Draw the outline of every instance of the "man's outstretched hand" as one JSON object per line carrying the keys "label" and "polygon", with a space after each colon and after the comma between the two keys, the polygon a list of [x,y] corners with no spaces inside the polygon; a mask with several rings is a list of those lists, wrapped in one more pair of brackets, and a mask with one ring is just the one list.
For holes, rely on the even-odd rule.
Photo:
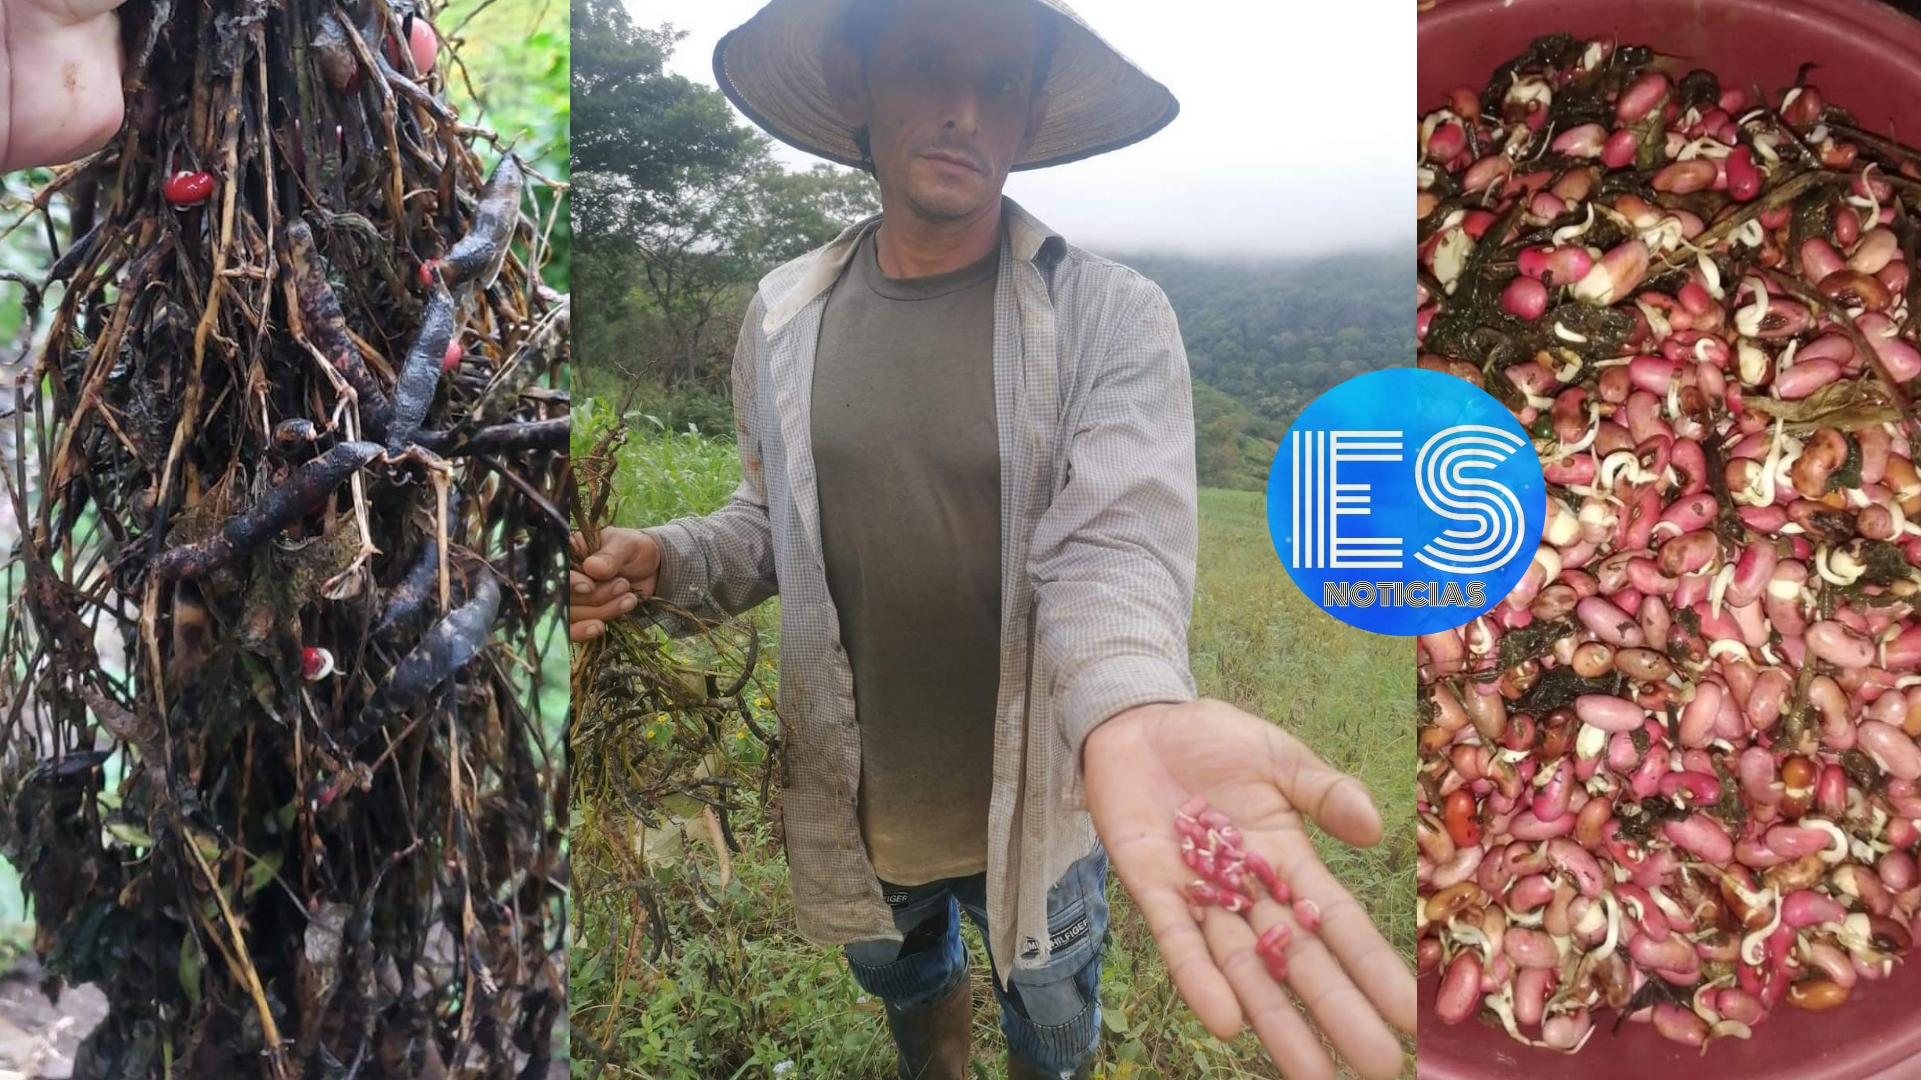
{"label": "man's outstretched hand", "polygon": [[569,641],[589,641],[605,632],[607,621],[631,611],[639,601],[654,594],[661,558],[658,542],[641,530],[609,527],[601,530],[598,549],[587,551],[582,534],[572,533],[570,539],[575,556],[581,560],[581,570],[570,570]]}
{"label": "man's outstretched hand", "polygon": [[[1370,847],[1383,835],[1380,817],[1362,783],[1325,765],[1303,744],[1276,726],[1222,701],[1205,698],[1188,703],[1143,705],[1121,713],[1096,728],[1084,746],[1085,785],[1092,819],[1123,885],[1142,912],[1178,990],[1210,1033],[1231,1040],[1248,1023],[1289,1080],[1334,1080],[1335,1066],[1288,997],[1298,998],[1353,1071],[1368,1080],[1390,1080],[1402,1070],[1403,1051],[1390,1026],[1412,1035],[1416,1024],[1416,983],[1409,965],[1387,942],[1362,908],[1318,859],[1304,825],[1304,815],[1342,842]],[[1247,916],[1207,907],[1202,925],[1195,924],[1183,887],[1197,876],[1182,860],[1174,819],[1178,807],[1194,794],[1231,818],[1242,833],[1244,847],[1264,855],[1297,897],[1316,902],[1323,916],[1319,935],[1302,931],[1289,909],[1263,895]],[[1287,990],[1276,984],[1254,950],[1258,935],[1278,921],[1290,924]]]}
{"label": "man's outstretched hand", "polygon": [[71,161],[101,147],[119,128],[124,110],[121,85],[122,59],[116,10],[122,0],[0,0],[0,172]]}

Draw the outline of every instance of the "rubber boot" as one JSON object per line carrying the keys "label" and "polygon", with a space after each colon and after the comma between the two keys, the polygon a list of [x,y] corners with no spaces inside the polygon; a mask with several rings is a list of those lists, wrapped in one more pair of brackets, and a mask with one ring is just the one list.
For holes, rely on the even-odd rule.
{"label": "rubber boot", "polygon": [[1074,1072],[1066,1076],[1041,1070],[1010,1052],[1007,1057],[1008,1075],[1009,1080],[1074,1080],[1091,1080],[1091,1064],[1083,1064]]}
{"label": "rubber boot", "polygon": [[968,1080],[971,1039],[972,997],[971,981],[964,976],[947,997],[931,1006],[918,1009],[898,1009],[890,1004],[885,1008],[888,1024],[898,1050],[900,1080]]}

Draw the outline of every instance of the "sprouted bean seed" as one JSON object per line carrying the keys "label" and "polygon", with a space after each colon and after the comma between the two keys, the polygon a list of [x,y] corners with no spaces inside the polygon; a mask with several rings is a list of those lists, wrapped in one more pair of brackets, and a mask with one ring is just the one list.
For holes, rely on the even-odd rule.
{"label": "sprouted bean seed", "polygon": [[[1293,900],[1288,883],[1281,881],[1270,863],[1260,853],[1244,847],[1241,832],[1224,813],[1209,809],[1203,796],[1194,796],[1179,809],[1174,820],[1184,862],[1200,875],[1185,887],[1191,911],[1198,922],[1205,907],[1216,906],[1233,913],[1249,915],[1262,891],[1280,905],[1292,904],[1292,914],[1305,932],[1318,933],[1320,922],[1318,907],[1306,899]],[[1293,935],[1286,923],[1276,922],[1257,938],[1256,950],[1268,972],[1278,982],[1285,982],[1288,970],[1285,950]]]}
{"label": "sprouted bean seed", "polygon": [[1435,1009],[1444,1024],[1486,1014],[1526,1044],[1575,1053],[1609,1013],[1691,1047],[1755,1035],[1776,1008],[1843,1008],[1856,987],[1888,977],[1921,930],[1921,753],[1920,486],[1910,385],[1920,373],[1921,152],[1865,130],[1805,82],[1771,102],[1705,71],[1665,72],[1649,48],[1561,35],[1537,40],[1480,91],[1460,87],[1420,120],[1418,362],[1482,385],[1533,431],[1549,488],[1543,541],[1518,589],[1468,627],[1420,638],[1419,970],[1439,976]]}

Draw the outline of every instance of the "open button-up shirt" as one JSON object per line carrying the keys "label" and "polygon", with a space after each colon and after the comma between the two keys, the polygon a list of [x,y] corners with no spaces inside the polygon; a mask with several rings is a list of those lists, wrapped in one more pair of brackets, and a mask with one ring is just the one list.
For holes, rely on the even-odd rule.
{"label": "open button-up shirt", "polygon": [[[1092,729],[1130,706],[1195,698],[1186,652],[1198,537],[1190,373],[1174,314],[1161,288],[1129,268],[1077,249],[1006,199],[1001,257],[994,301],[993,363],[1000,464],[1002,607],[987,880],[990,949],[1024,968],[1042,965],[1051,951],[1046,919],[1047,891],[1095,841],[1080,771],[1081,748]],[[731,373],[742,481],[720,510],[651,527],[663,554],[655,595],[704,619],[735,615],[779,593],[781,642],[778,702],[783,734],[783,822],[800,934],[818,945],[900,938],[861,836],[856,809],[861,764],[852,677],[825,577],[809,416],[816,343],[828,294],[876,216],[764,276],[746,313]],[[649,614],[672,634],[694,630],[675,615]]]}

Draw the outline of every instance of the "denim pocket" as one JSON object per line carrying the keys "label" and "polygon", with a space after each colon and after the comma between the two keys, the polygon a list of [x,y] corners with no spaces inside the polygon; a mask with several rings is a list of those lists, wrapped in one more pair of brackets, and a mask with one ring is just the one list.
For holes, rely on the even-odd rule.
{"label": "denim pocket", "polygon": [[[1015,967],[1007,979],[1017,994],[1022,1011],[1036,1026],[1066,1026],[1079,1020],[1098,996],[1099,962],[1107,929],[1109,912],[1105,896],[1107,858],[1098,840],[1090,853],[1074,864],[1048,894],[1049,958],[1040,967]],[[1038,954],[1038,943],[1029,942],[1022,952],[1027,960]]]}
{"label": "denim pocket", "polygon": [[1052,963],[1039,969],[1017,970],[1010,978],[1011,987],[1017,996],[1019,1009],[1032,1024],[1044,1028],[1059,1028],[1075,1025],[1086,1013],[1098,994],[1099,956],[1083,958],[1080,967],[1057,972]]}
{"label": "denim pocket", "polygon": [[942,888],[895,908],[896,926],[903,931],[903,940],[871,939],[842,946],[854,980],[865,991],[899,1008],[920,1008],[942,999],[966,974],[966,954],[959,930],[955,900]]}

